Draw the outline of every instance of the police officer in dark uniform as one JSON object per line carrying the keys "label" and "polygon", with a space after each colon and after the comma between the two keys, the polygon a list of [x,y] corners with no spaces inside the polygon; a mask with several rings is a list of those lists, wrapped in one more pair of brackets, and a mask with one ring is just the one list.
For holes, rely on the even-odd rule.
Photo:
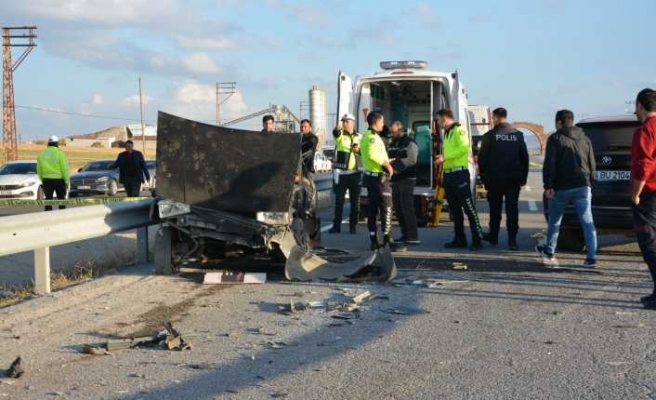
{"label": "police officer in dark uniform", "polygon": [[513,251],[518,250],[516,238],[519,228],[518,222],[519,216],[518,202],[521,187],[526,184],[529,167],[529,157],[526,144],[522,133],[513,128],[507,121],[507,111],[503,108],[498,108],[493,111],[493,120],[494,128],[486,133],[482,139],[478,162],[481,177],[487,191],[487,197],[490,209],[489,233],[484,235],[484,239],[494,245],[498,244],[498,238],[500,227],[502,206],[505,197],[506,222],[509,249]]}
{"label": "police officer in dark uniform", "polygon": [[402,234],[401,238],[395,240],[395,242],[403,242],[407,244],[419,244],[417,222],[414,205],[414,189],[416,185],[416,167],[418,155],[418,147],[414,140],[403,131],[403,124],[399,121],[395,121],[390,126],[390,140],[388,154],[395,174],[391,178],[394,208]]}

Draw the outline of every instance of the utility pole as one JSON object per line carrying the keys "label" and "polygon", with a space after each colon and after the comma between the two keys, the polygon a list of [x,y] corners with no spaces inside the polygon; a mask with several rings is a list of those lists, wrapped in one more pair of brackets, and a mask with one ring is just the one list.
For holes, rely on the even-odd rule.
{"label": "utility pole", "polygon": [[[224,82],[220,83],[216,83],[216,125],[221,125],[220,112],[220,106],[232,96],[236,93],[236,82]],[[221,100],[221,94],[227,94],[228,96]]]}
{"label": "utility pole", "polygon": [[[22,27],[2,27],[3,51],[3,145],[6,154],[7,161],[17,160],[18,155],[18,140],[16,124],[13,82],[13,73],[36,45],[34,42],[36,26],[26,26]],[[15,63],[12,63],[11,47],[26,47]],[[12,39],[17,39],[13,44]]]}
{"label": "utility pole", "polygon": [[141,124],[142,134],[142,149],[144,156],[145,158],[146,156],[145,133],[144,111],[143,106],[142,86],[141,81],[141,77],[139,77],[139,91],[140,113]]}

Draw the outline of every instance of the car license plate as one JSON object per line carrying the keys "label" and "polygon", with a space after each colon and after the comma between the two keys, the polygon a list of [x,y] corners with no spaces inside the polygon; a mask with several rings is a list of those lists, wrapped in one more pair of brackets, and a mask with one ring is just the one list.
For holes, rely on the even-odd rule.
{"label": "car license plate", "polygon": [[600,181],[613,181],[630,180],[630,171],[621,171],[599,170],[595,172],[595,180]]}
{"label": "car license plate", "polygon": [[12,191],[0,191],[0,196],[7,196],[12,195]]}
{"label": "car license plate", "polygon": [[90,190],[91,188],[90,186],[84,185],[82,186],[77,186],[77,189],[80,190]]}

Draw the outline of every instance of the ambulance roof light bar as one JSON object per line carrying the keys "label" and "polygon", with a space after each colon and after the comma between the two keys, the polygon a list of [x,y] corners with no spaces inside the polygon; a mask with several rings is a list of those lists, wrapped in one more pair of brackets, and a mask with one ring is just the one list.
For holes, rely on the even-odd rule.
{"label": "ambulance roof light bar", "polygon": [[424,69],[428,67],[428,62],[424,61],[380,61],[380,66],[383,70],[406,69]]}

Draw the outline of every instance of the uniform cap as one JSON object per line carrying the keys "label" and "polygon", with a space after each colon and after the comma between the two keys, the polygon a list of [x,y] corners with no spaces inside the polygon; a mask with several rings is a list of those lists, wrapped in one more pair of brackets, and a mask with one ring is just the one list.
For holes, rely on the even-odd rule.
{"label": "uniform cap", "polygon": [[48,140],[48,143],[57,143],[59,140],[58,136],[54,135],[52,136],[50,136]]}
{"label": "uniform cap", "polygon": [[342,115],[342,121],[346,121],[350,119],[350,120],[355,121],[355,116],[354,118],[353,114],[345,113],[347,114]]}

